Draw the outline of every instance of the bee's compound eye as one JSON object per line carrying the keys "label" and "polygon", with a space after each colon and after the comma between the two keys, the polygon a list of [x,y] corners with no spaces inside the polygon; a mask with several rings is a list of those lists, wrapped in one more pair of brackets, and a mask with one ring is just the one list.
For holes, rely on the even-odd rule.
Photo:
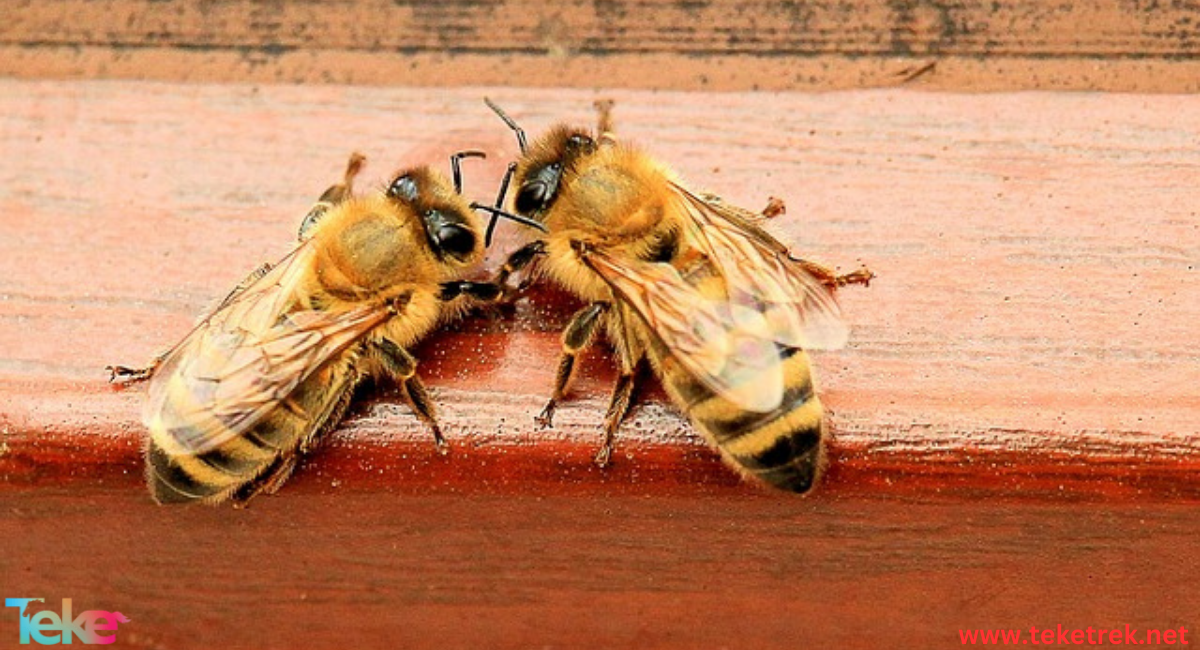
{"label": "bee's compound eye", "polygon": [[594,141],[591,137],[581,134],[573,134],[568,139],[568,147],[571,148],[580,150],[589,151],[594,147]]}
{"label": "bee's compound eye", "polygon": [[392,197],[408,201],[415,201],[418,195],[418,186],[416,180],[409,175],[405,174],[398,177],[392,182],[387,191],[388,195]]}
{"label": "bee's compound eye", "polygon": [[542,181],[533,181],[523,185],[518,194],[515,201],[515,207],[518,213],[525,214],[529,214],[541,209],[545,206],[549,198],[549,188],[547,183]]}
{"label": "bee's compound eye", "polygon": [[461,226],[452,224],[447,224],[438,228],[434,234],[434,237],[441,249],[457,257],[465,257],[475,250],[476,238],[471,231]]}
{"label": "bee's compound eye", "polygon": [[551,203],[557,190],[562,168],[561,163],[553,163],[530,174],[528,180],[521,186],[515,201],[515,206],[518,213],[525,214],[530,214],[543,209]]}

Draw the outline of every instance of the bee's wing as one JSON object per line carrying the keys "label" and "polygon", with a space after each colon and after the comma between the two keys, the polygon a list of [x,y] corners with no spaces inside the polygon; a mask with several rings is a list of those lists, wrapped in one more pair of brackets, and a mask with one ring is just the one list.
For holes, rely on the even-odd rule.
{"label": "bee's wing", "polygon": [[310,245],[302,245],[278,265],[231,297],[167,355],[152,379],[142,421],[152,430],[164,432],[185,453],[203,453],[247,431],[319,367],[388,317],[386,307],[373,304],[338,314],[310,309],[285,313],[313,253]]}
{"label": "bee's wing", "polygon": [[698,197],[676,185],[678,206],[686,215],[688,245],[702,255],[724,282],[725,297],[711,296],[669,264],[616,258],[600,250],[588,250],[586,261],[645,321],[687,371],[721,396],[750,411],[766,412],[779,406],[785,389],[779,345],[806,348],[836,348],[845,342],[848,332],[835,302],[825,287],[788,258],[786,247],[733,212]]}
{"label": "bee's wing", "polygon": [[844,346],[848,338],[848,328],[841,316],[840,308],[829,290],[789,257],[787,247],[742,216],[745,211],[719,201],[706,200],[678,185],[673,185],[680,206],[692,218],[686,220],[689,240],[713,262],[725,279],[730,301],[764,315],[769,323],[774,340],[787,345],[808,349],[836,349]]}

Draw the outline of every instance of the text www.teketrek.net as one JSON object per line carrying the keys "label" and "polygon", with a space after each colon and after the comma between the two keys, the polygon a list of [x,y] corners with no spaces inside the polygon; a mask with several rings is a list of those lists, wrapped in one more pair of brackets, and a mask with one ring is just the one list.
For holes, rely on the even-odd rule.
{"label": "text www.teketrek.net", "polygon": [[1142,630],[1127,624],[1122,627],[1102,627],[1070,628],[1060,624],[1055,627],[1040,628],[1035,626],[1023,629],[960,629],[959,634],[962,645],[1054,645],[1058,646],[1159,645],[1190,645],[1189,633],[1186,627]]}

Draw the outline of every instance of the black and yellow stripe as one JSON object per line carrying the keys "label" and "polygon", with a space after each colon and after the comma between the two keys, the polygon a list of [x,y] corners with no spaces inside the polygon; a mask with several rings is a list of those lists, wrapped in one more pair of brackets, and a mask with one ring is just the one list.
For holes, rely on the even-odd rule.
{"label": "black and yellow stripe", "polygon": [[766,413],[751,412],[718,395],[687,371],[659,344],[651,352],[659,357],[657,365],[662,371],[664,385],[673,399],[682,406],[695,425],[718,446],[727,462],[744,473],[783,489],[799,493],[808,492],[818,480],[824,465],[824,441],[825,429],[823,408],[815,393],[807,355],[799,348],[779,346],[779,353],[785,384],[784,395],[778,407]]}
{"label": "black and yellow stripe", "polygon": [[329,371],[318,372],[297,387],[289,399],[281,403],[248,431],[198,455],[184,452],[170,442],[179,436],[169,431],[152,431],[146,455],[147,482],[153,498],[160,503],[208,502],[213,503],[227,499],[246,501],[275,479],[278,472],[290,472],[296,455],[304,451],[341,421],[349,404],[358,379],[352,370]]}

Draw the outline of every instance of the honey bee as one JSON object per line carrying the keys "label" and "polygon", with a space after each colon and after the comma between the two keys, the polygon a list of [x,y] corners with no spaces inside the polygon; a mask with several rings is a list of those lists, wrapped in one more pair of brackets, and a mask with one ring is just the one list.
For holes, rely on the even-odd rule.
{"label": "honey bee", "polygon": [[544,224],[547,233],[514,252],[495,280],[504,287],[511,274],[528,266],[589,303],[575,314],[562,334],[563,349],[551,398],[536,420],[549,427],[557,405],[567,393],[579,354],[602,331],[615,349],[620,369],[603,425],[604,441],[594,460],[603,467],[610,461],[615,433],[630,410],[640,371],[648,362],[673,400],[735,469],[780,488],[804,494],[817,482],[824,466],[825,419],[805,350],[841,347],[849,335],[833,293],[847,284],[867,284],[874,276],[866,267],[845,276],[795,256],[756,223],[783,211],[782,203],[774,199],[763,213],[754,213],[688,188],[667,167],[636,148],[618,142],[611,130],[610,103],[598,103],[600,122],[597,135],[561,124],[530,145],[520,127],[490,100],[487,104],[516,132],[522,155],[506,181],[516,183],[515,213]]}
{"label": "honey bee", "polygon": [[150,431],[145,472],[151,494],[158,503],[245,501],[257,494],[276,492],[293,472],[301,456],[311,450],[344,416],[356,386],[367,377],[396,380],[415,413],[432,431],[439,453],[448,451],[431,400],[418,374],[411,347],[439,324],[461,315],[469,306],[498,298],[497,285],[458,279],[483,256],[481,230],[472,205],[461,196],[460,159],[480,152],[462,152],[452,157],[453,183],[431,168],[421,167],[399,172],[384,189],[357,197],[350,186],[365,160],[356,154],[350,158],[343,182],[329,188],[301,223],[298,247],[276,264],[263,266],[240,284],[177,345],[145,368],[109,367],[112,382],[150,381],[143,421]]}

